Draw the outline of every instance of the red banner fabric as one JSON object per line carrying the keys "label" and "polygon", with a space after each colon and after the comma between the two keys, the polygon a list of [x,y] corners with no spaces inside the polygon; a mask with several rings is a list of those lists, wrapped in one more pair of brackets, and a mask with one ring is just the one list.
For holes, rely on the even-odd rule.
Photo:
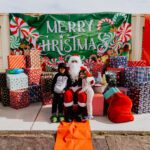
{"label": "red banner fabric", "polygon": [[150,65],[150,15],[145,15],[145,26],[143,36],[143,42],[142,55],[142,59],[145,60],[146,60],[146,64],[149,65]]}

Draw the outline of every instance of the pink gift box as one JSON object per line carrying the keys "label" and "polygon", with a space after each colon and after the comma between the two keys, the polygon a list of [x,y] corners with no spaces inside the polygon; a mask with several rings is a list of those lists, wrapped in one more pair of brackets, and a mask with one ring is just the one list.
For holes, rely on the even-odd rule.
{"label": "pink gift box", "polygon": [[104,98],[102,94],[94,94],[93,101],[93,116],[103,116],[104,106]]}

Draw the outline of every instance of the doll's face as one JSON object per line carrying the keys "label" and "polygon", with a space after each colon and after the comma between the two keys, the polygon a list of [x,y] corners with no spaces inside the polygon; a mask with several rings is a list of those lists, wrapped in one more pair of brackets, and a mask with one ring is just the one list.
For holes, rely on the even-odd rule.
{"label": "doll's face", "polygon": [[60,68],[59,70],[61,74],[64,74],[66,69],[64,68]]}
{"label": "doll's face", "polygon": [[86,78],[86,74],[82,72],[81,71],[79,77],[82,79]]}

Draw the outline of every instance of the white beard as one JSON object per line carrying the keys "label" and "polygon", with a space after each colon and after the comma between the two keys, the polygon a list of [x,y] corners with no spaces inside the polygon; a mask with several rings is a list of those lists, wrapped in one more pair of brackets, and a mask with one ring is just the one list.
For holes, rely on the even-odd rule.
{"label": "white beard", "polygon": [[69,65],[69,72],[73,81],[78,80],[78,78],[80,70],[81,65],[76,63],[73,63]]}

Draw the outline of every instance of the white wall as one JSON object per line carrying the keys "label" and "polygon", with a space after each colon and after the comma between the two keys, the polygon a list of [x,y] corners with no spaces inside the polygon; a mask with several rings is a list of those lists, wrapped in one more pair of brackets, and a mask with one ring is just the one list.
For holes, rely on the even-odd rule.
{"label": "white wall", "polygon": [[[132,16],[132,60],[139,60],[141,59],[142,45],[143,25],[144,27],[144,15],[141,15],[137,14]],[[7,56],[8,56],[10,51],[9,44],[9,21],[8,14],[0,14],[0,27],[1,25],[0,32],[0,70],[1,68],[6,69],[7,67]]]}
{"label": "white wall", "polygon": [[7,60],[7,56],[8,56],[10,52],[9,43],[9,21],[8,14],[2,14],[4,15],[0,15],[0,24],[1,28],[0,29],[0,57],[1,57],[0,62],[1,66],[0,64],[0,69],[4,69],[8,68]]}

